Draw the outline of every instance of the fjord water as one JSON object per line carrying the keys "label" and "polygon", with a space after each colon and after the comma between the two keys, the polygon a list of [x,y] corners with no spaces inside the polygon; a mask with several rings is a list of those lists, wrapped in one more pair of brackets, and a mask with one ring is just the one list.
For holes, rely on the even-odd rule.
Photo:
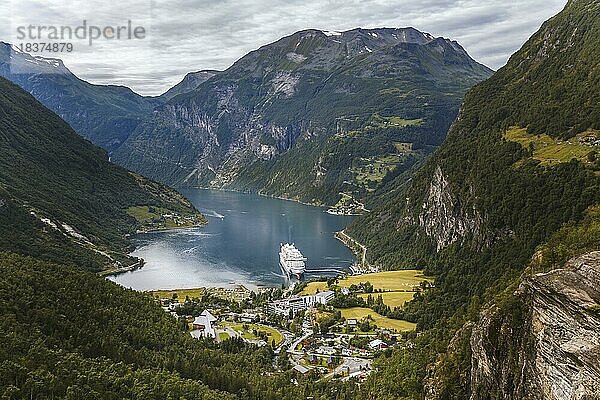
{"label": "fjord water", "polygon": [[242,284],[250,288],[265,286],[278,286],[288,283],[278,264],[279,243],[284,242],[294,242],[307,258],[307,276],[332,275],[332,270],[346,271],[354,260],[350,251],[333,235],[351,222],[352,217],[329,215],[321,208],[308,206],[294,202],[251,194],[201,189],[180,190],[209,220],[208,225],[200,228],[149,233],[135,236],[133,240],[136,248],[132,255],[143,258],[146,262],[143,268],[109,278],[123,285],[138,290],[166,289],[200,287],[227,287]]}

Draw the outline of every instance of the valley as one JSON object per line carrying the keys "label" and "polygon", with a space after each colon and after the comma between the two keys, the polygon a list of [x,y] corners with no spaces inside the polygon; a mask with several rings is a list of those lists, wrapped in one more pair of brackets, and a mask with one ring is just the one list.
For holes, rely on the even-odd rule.
{"label": "valley", "polygon": [[[147,88],[170,82],[161,95],[141,95],[124,86],[86,82],[59,59],[24,53],[7,42],[0,42],[0,395],[1,399],[412,400],[584,400],[600,398],[600,102],[600,3],[596,0],[565,0],[563,9],[540,26],[543,8],[530,1],[509,6],[461,3],[459,14],[452,3],[412,4],[403,16],[441,31],[448,29],[487,60],[495,60],[496,72],[477,61],[456,41],[411,28],[358,28],[335,31],[285,26],[291,14],[299,26],[316,11],[336,26],[356,27],[344,5],[302,4],[302,11],[282,3],[260,16],[243,14],[259,2],[238,7],[172,3],[165,14],[160,3],[152,4],[152,31],[168,37],[176,31],[181,40],[168,47],[155,36],[146,49],[127,47],[127,64],[118,71],[95,52],[132,43],[100,43],[68,59],[95,82],[123,80]],[[368,26],[399,22],[399,4],[352,3],[352,14]],[[106,4],[94,11],[101,16],[113,6]],[[61,17],[61,6],[55,4],[51,15]],[[178,32],[186,8],[185,33]],[[153,56],[147,66],[140,54]],[[124,3],[120,12],[136,8]]]}

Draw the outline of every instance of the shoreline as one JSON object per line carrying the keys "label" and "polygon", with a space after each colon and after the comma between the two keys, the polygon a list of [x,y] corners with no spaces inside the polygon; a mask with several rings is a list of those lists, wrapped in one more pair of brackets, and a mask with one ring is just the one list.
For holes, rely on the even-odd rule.
{"label": "shoreline", "polygon": [[200,228],[206,226],[209,222],[207,217],[207,221],[203,223],[190,226],[186,226],[165,228],[156,228],[145,230],[140,230],[138,229],[133,235],[152,233],[175,231],[190,229]]}
{"label": "shoreline", "polygon": [[[113,276],[117,276],[125,273],[134,271],[143,268],[146,262],[143,258],[135,257],[139,260],[130,265],[113,268],[111,268],[98,272],[97,275],[106,278]],[[137,230],[133,233],[126,234],[125,237],[129,239],[134,235],[140,235],[172,231],[178,231],[182,230],[200,228],[206,226],[209,222],[207,218],[206,221],[200,224],[195,224],[191,226],[181,227],[161,228],[157,228],[146,230]],[[132,252],[125,255],[132,258]]]}
{"label": "shoreline", "polygon": [[357,217],[365,214],[355,213],[338,213],[330,212],[334,206],[324,205],[326,204],[312,203],[306,202],[301,200],[287,197],[274,195],[258,191],[245,191],[237,189],[225,188],[201,187],[194,187],[191,186],[187,187],[176,187],[175,190],[189,190],[194,189],[211,190],[236,193],[245,194],[253,194],[258,196],[292,202],[315,208],[323,209],[325,213],[327,213],[331,215],[340,216]]}
{"label": "shoreline", "polygon": [[[347,234],[346,235],[345,228],[340,231],[333,233],[333,237],[340,241],[354,255],[355,259],[354,263],[349,266],[350,271],[353,275],[365,273],[370,270],[371,266],[366,261],[366,247],[361,244]],[[175,190],[191,190],[195,189],[206,190],[211,190],[235,193],[256,195],[267,198],[293,202],[307,206],[321,209],[330,215],[339,216],[354,217],[359,214],[343,214],[331,213],[331,208],[324,205],[306,203],[297,199],[283,197],[257,192],[243,191],[235,189],[223,188],[197,187],[180,187]],[[145,265],[146,261],[140,257],[140,261],[133,264],[116,269],[111,269],[99,272],[99,275],[106,278],[113,277],[140,269]],[[128,237],[135,235],[143,235],[147,234],[201,228],[209,224],[208,218],[203,223],[185,227],[159,228],[144,230],[138,230],[134,233],[126,235]],[[202,287],[185,287],[173,289],[166,288],[147,290],[142,290],[142,292],[153,291],[170,290],[211,289],[224,289],[226,287],[208,286]],[[353,244],[360,247],[362,251],[357,251]],[[257,292],[260,292],[261,287],[257,287]],[[360,269],[355,268],[360,265]],[[363,268],[366,264],[367,268]],[[241,282],[240,285],[245,286]]]}
{"label": "shoreline", "polygon": [[[334,236],[348,248],[349,248],[356,258],[356,262],[355,264],[358,268],[351,266],[350,268],[354,275],[361,275],[366,273],[377,272],[380,270],[368,263],[367,258],[367,254],[368,248],[346,233],[344,228],[342,231],[336,232]],[[359,251],[357,247],[360,249]]]}

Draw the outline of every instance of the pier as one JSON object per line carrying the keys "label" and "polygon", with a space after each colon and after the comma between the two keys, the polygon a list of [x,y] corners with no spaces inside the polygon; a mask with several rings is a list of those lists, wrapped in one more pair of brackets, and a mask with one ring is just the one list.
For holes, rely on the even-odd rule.
{"label": "pier", "polygon": [[305,270],[305,273],[317,274],[320,273],[334,273],[342,275],[347,275],[349,271],[345,270],[332,268],[325,268],[321,269],[309,269]]}

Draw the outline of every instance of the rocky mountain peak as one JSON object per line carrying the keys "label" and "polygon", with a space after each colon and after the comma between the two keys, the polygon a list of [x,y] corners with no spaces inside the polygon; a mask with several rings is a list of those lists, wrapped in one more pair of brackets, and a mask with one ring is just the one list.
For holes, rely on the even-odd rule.
{"label": "rocky mountain peak", "polygon": [[14,74],[72,74],[61,60],[56,58],[51,58],[39,56],[33,56],[21,51],[11,44],[4,42],[0,42],[0,64],[4,68],[8,68]]}
{"label": "rocky mountain peak", "polygon": [[171,88],[159,97],[169,100],[179,94],[185,93],[196,89],[200,85],[214,76],[221,72],[217,70],[201,70],[199,71],[187,73],[181,81],[176,85]]}

